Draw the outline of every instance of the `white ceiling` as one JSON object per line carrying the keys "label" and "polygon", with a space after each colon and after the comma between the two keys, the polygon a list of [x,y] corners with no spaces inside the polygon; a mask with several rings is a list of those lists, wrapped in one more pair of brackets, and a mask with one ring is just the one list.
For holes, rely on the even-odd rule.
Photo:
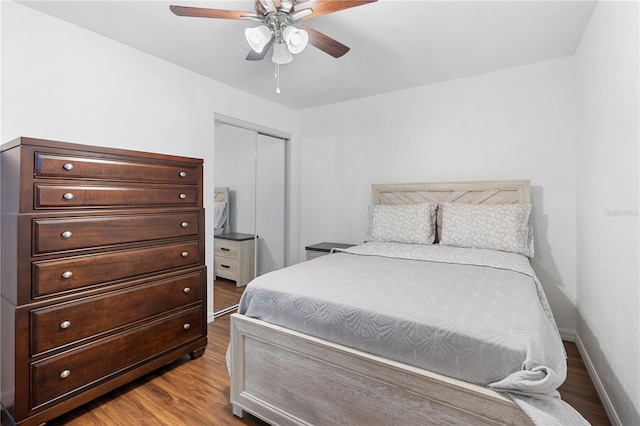
{"label": "white ceiling", "polygon": [[175,16],[169,9],[169,4],[253,11],[253,1],[182,0],[162,1],[23,1],[28,6],[95,32],[178,65],[291,109],[298,110],[540,61],[574,54],[596,2],[568,1],[422,1],[384,0],[311,19],[305,23],[349,46],[351,51],[338,60],[311,46],[295,57],[292,63],[281,66],[281,94],[275,94],[274,65],[268,58],[260,62],[244,61],[249,49],[244,38],[244,29],[257,24],[252,22]]}

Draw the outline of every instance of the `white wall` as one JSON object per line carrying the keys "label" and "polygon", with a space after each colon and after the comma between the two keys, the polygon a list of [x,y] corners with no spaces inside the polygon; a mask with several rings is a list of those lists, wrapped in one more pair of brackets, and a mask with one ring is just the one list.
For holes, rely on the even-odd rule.
{"label": "white wall", "polygon": [[292,148],[293,215],[295,220],[292,227],[293,254],[302,259],[304,245],[325,241],[360,243],[365,239],[371,184],[434,181],[512,179],[531,179],[534,206],[536,249],[534,267],[545,288],[560,328],[570,336],[574,330],[576,281],[575,274],[575,170],[573,63],[572,57],[554,60],[318,108],[302,112],[300,131]]}
{"label": "white wall", "polygon": [[638,205],[639,195],[639,99],[638,30],[639,10],[637,2],[600,2],[595,9],[575,56],[577,131],[577,273],[578,280],[577,303],[578,317],[577,330],[584,357],[597,373],[596,382],[606,393],[605,401],[617,424],[640,425],[640,354],[639,230]]}
{"label": "white wall", "polygon": [[[371,183],[531,178],[536,230],[536,271],[543,282],[560,328],[569,334],[574,330],[576,297],[579,311],[578,334],[623,424],[638,424],[638,180],[637,75],[637,3],[599,3],[576,56],[574,93],[574,58],[564,58],[295,113],[15,3],[4,1],[0,3],[2,52],[0,143],[22,135],[89,144],[205,158],[205,193],[213,193],[213,165],[214,112],[288,131],[295,134],[291,144],[292,166],[291,222],[292,260],[302,261],[304,245],[322,241],[361,242],[365,237]],[[211,234],[206,242],[210,281],[213,273]],[[207,221],[211,223],[212,203],[207,198]],[[630,213],[621,217],[605,213],[617,210]]]}
{"label": "white wall", "polygon": [[[207,78],[14,2],[2,1],[2,34],[2,108],[0,141],[4,143],[20,136],[37,137],[92,145],[131,149],[203,158],[205,165],[205,194],[213,194],[213,166],[214,112],[256,123],[291,131],[291,111]],[[209,229],[206,246],[210,296],[213,277],[213,232]],[[208,224],[212,223],[213,199],[204,197]],[[209,296],[208,310],[211,319],[213,306]]]}

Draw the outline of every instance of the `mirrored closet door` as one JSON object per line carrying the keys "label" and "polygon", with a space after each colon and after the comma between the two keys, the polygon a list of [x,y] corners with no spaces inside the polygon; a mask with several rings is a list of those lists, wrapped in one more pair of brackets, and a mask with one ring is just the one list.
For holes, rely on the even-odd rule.
{"label": "mirrored closet door", "polygon": [[271,134],[252,124],[216,115],[214,158],[214,174],[216,210],[215,214],[214,265],[214,317],[234,311],[245,287],[254,277],[286,266],[287,247],[286,210],[287,137]]}

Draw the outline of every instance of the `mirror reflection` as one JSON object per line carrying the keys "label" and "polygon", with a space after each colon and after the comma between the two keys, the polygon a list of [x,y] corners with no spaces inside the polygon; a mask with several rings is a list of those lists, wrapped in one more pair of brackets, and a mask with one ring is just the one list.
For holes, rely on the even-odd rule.
{"label": "mirror reflection", "polygon": [[214,317],[235,310],[246,285],[256,276],[284,267],[286,252],[285,210],[286,194],[285,186],[286,170],[285,160],[286,140],[260,133],[254,130],[234,125],[216,122],[214,156],[215,207],[214,216]]}

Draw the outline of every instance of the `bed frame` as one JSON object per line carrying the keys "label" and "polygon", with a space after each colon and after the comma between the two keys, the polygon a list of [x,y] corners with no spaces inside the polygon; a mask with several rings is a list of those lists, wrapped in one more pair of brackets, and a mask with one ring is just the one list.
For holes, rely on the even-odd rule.
{"label": "bed frame", "polygon": [[225,218],[224,233],[230,233],[229,214],[230,208],[230,204],[229,187],[214,187],[214,201],[221,202],[226,202],[227,206],[225,210]]}
{"label": "bed frame", "polygon": [[[532,425],[531,421],[511,399],[492,390],[333,343],[235,313],[231,319],[231,385],[230,396],[234,414],[239,417],[248,412],[274,425],[326,425],[341,424],[364,425],[410,425],[445,424]],[[530,204],[530,181],[495,181],[491,182],[469,182],[372,185],[372,204],[415,204],[427,201],[481,204]],[[438,214],[438,231],[442,219]]]}

